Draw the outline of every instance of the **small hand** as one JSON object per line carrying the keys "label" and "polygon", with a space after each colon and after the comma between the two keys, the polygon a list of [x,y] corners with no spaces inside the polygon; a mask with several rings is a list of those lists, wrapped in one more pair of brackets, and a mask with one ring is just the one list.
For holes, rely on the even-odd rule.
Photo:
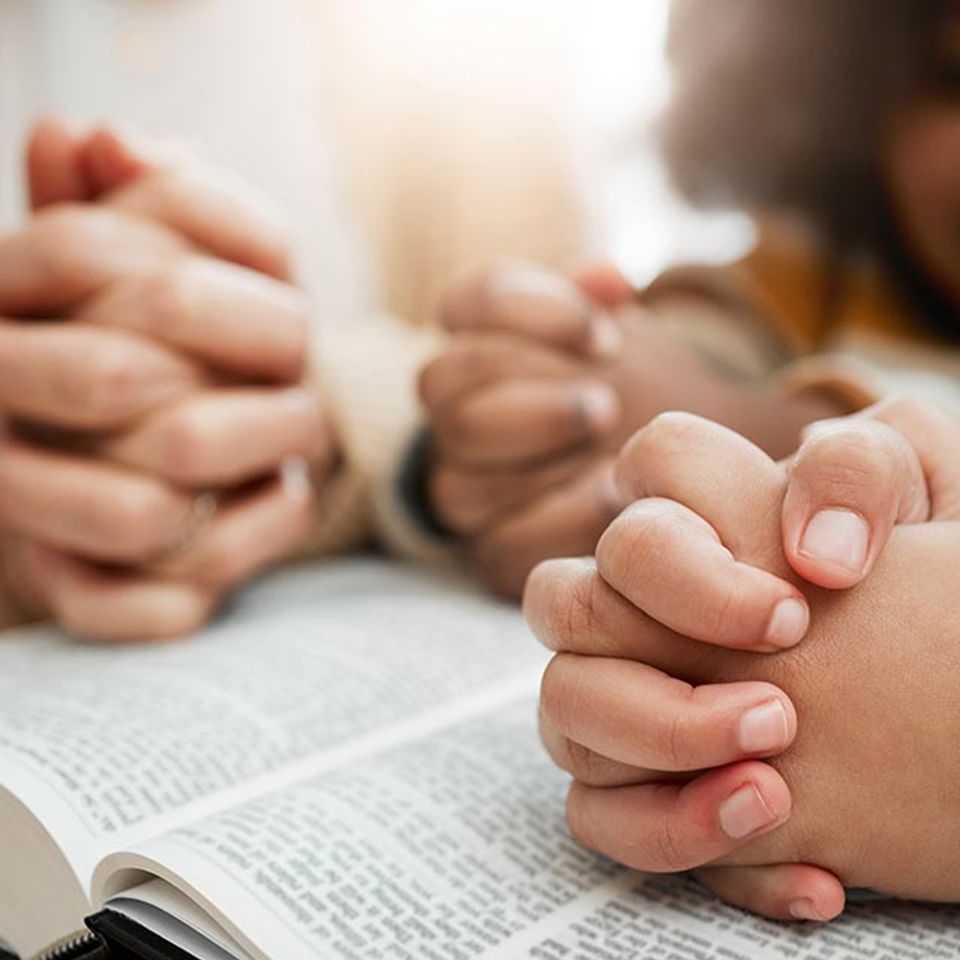
{"label": "small hand", "polygon": [[[835,566],[816,567],[796,550],[808,521],[824,506],[842,506],[867,519],[876,532],[864,554],[869,569],[887,538],[893,518],[927,520],[925,469],[937,518],[956,516],[958,424],[938,411],[903,401],[878,407],[870,416],[818,428],[795,458],[786,495],[783,532],[786,548],[781,554],[777,520],[787,475],[744,441],[688,417],[663,417],[639,435],[622,458],[621,480],[633,496],[670,496],[686,505],[659,499],[641,501],[617,521],[599,544],[596,566],[584,561],[559,561],[542,566],[531,579],[526,602],[532,625],[548,645],[580,656],[558,658],[544,684],[544,737],[553,755],[583,783],[597,787],[665,781],[665,771],[696,771],[733,762],[680,788],[657,787],[646,800],[638,789],[631,794],[631,814],[645,819],[632,854],[636,865],[661,869],[707,862],[730,836],[724,833],[723,797],[709,791],[728,776],[746,777],[763,804],[749,812],[768,816],[760,832],[781,823],[783,798],[768,771],[744,766],[742,758],[779,752],[794,736],[792,707],[764,691],[753,682],[689,687],[685,682],[698,675],[716,679],[708,647],[699,654],[686,636],[750,650],[787,650],[806,633],[810,614],[786,561],[835,587]],[[812,866],[770,862],[759,866],[713,868],[701,874],[703,881],[731,901],[771,916],[827,919],[842,908],[843,894],[834,877]],[[778,661],[791,662],[791,653],[746,662],[736,673],[743,682],[759,672],[779,682]],[[575,703],[589,708],[594,730],[569,735]],[[622,684],[630,711],[612,721],[608,693]],[[575,821],[595,796],[582,787],[571,796],[571,813]],[[921,452],[884,424],[885,420],[920,438]],[[886,583],[871,583],[872,592],[897,593]],[[654,747],[637,754],[639,734]],[[799,707],[801,723],[819,724],[816,709],[809,721]],[[816,618],[813,633],[823,648],[838,638],[819,639]],[[854,610],[862,617],[871,611],[865,599]],[[932,542],[927,565],[933,565],[939,549]],[[767,528],[766,541],[750,532]],[[816,650],[801,657],[816,663]],[[751,716],[751,703],[762,708]]]}

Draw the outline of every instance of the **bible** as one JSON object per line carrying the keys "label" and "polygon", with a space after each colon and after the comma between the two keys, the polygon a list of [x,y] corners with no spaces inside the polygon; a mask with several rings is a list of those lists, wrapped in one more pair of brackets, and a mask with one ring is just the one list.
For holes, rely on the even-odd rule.
{"label": "bible", "polygon": [[829,928],[772,924],[718,903],[687,878],[655,878],[630,872],[575,845],[562,818],[566,777],[552,767],[536,740],[536,688],[546,657],[526,631],[519,611],[491,600],[458,579],[369,558],[284,571],[245,592],[220,622],[183,644],[105,648],[73,642],[44,627],[13,631],[0,638],[0,942],[22,960],[138,957],[153,960],[634,960],[817,960],[960,957],[960,913],[949,907],[886,903],[858,904]]}

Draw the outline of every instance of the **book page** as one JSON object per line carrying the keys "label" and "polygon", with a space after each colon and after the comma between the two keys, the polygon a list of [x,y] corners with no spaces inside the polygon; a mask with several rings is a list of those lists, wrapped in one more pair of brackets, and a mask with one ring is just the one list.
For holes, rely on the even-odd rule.
{"label": "book page", "polygon": [[135,839],[288,780],[314,767],[318,758],[361,737],[395,733],[433,711],[456,708],[480,689],[537,673],[544,657],[527,633],[518,610],[495,603],[459,581],[371,559],[285,572],[250,592],[223,621],[187,643],[145,647],[96,647],[68,641],[49,631],[21,631],[0,641],[0,784],[18,794],[39,815],[87,881],[98,857]]}
{"label": "book page", "polygon": [[529,694],[490,713],[449,727],[170,833],[108,861],[98,875],[98,893],[110,896],[123,869],[133,867],[158,874],[196,897],[253,957],[275,960],[457,960],[469,958],[561,960],[822,960],[956,957],[960,952],[960,910],[885,903],[854,907],[844,919],[825,928],[781,925],[750,917],[721,904],[686,878],[645,878],[580,849],[570,837],[562,815],[567,778],[549,764],[535,736],[535,701]]}

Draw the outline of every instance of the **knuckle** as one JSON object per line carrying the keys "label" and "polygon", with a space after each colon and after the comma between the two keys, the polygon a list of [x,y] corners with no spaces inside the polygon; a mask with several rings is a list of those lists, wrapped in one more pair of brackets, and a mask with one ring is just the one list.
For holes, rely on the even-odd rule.
{"label": "knuckle", "polygon": [[550,649],[561,650],[562,637],[558,633],[556,623],[565,619],[557,614],[557,607],[563,600],[565,579],[564,570],[568,561],[556,559],[549,559],[538,563],[531,571],[526,583],[523,598],[523,609],[527,622],[540,641]]}
{"label": "knuckle", "polygon": [[93,518],[94,526],[105,543],[113,548],[113,552],[132,558],[146,556],[162,547],[169,538],[169,532],[166,528],[168,518],[166,497],[160,489],[144,484],[117,489],[106,503],[98,507]]}
{"label": "knuckle", "polygon": [[745,624],[745,603],[747,599],[744,595],[741,581],[736,576],[725,580],[722,596],[711,601],[707,598],[704,623],[709,637],[717,641],[723,641],[741,634]]}
{"label": "knuckle", "polygon": [[599,632],[600,622],[598,611],[598,584],[595,576],[573,578],[568,584],[565,591],[555,591],[549,596],[548,621],[552,627],[553,636],[559,650],[582,648],[585,639],[592,637]]}
{"label": "knuckle", "polygon": [[98,213],[77,204],[60,204],[38,214],[33,227],[36,244],[36,254],[48,284],[69,293],[82,289],[96,279],[96,265],[93,252],[96,248],[99,219]]}
{"label": "knuckle", "polygon": [[695,439],[702,429],[702,421],[694,415],[680,412],[666,412],[656,416],[627,442],[618,458],[616,471],[619,484],[623,489],[629,489],[635,497],[645,496],[647,491],[644,479],[650,465],[657,464],[686,451],[691,445],[696,443]]}
{"label": "knuckle", "polygon": [[690,865],[688,857],[685,853],[679,836],[677,824],[672,817],[663,817],[658,820],[652,831],[650,840],[656,862],[646,868],[654,872],[661,873],[670,873],[677,872],[687,869]]}
{"label": "knuckle", "polygon": [[851,426],[840,431],[815,437],[801,453],[795,466],[795,476],[806,482],[813,484],[841,502],[860,492],[866,487],[872,487],[879,481],[887,480],[898,471],[903,458],[904,449],[895,442],[893,436],[857,426]]}
{"label": "knuckle", "polygon": [[565,817],[571,834],[575,841],[583,847],[590,850],[597,850],[593,826],[587,806],[584,802],[584,789],[591,789],[575,782],[571,786],[568,791],[565,808]]}
{"label": "knuckle", "polygon": [[652,451],[670,450],[687,445],[691,439],[701,432],[703,421],[694,415],[682,412],[671,411],[658,414],[639,432],[638,440]]}
{"label": "knuckle", "polygon": [[201,582],[212,587],[224,588],[239,582],[246,578],[247,566],[243,552],[233,548],[231,544],[221,540],[213,542],[205,549],[198,565],[198,576]]}
{"label": "knuckle", "polygon": [[564,755],[562,759],[561,767],[571,774],[575,780],[585,785],[601,787],[606,783],[609,765],[605,759],[587,747],[567,738],[564,742]]}
{"label": "knuckle", "polygon": [[217,460],[218,431],[214,430],[201,411],[186,405],[178,411],[166,425],[164,446],[165,462],[171,475],[182,482],[202,481],[213,473]]}
{"label": "knuckle", "polygon": [[494,279],[501,268],[497,263],[489,263],[464,272],[449,285],[439,301],[439,316],[443,324],[451,329],[456,329],[465,325],[482,324],[488,320],[489,291],[493,289]]}
{"label": "knuckle", "polygon": [[644,570],[652,564],[658,564],[665,539],[672,536],[675,528],[672,520],[650,502],[640,501],[630,506],[615,519],[603,534],[598,544],[596,553],[597,565],[603,575],[613,574],[616,580],[622,580],[627,576],[642,576]]}
{"label": "knuckle", "polygon": [[419,394],[425,405],[434,408],[439,407],[449,399],[452,386],[458,387],[463,383],[468,369],[469,357],[462,345],[454,344],[424,367],[419,376],[418,383]]}
{"label": "knuckle", "polygon": [[695,718],[691,716],[689,707],[692,702],[692,688],[687,688],[688,699],[680,704],[663,726],[659,734],[661,751],[664,762],[669,765],[669,769],[676,771],[688,770],[697,765],[693,755],[695,753],[693,746],[698,740],[698,731]]}
{"label": "knuckle", "polygon": [[116,339],[98,344],[87,361],[82,376],[74,376],[72,358],[66,358],[62,379],[65,400],[92,422],[100,423],[116,422],[138,412],[145,385],[145,381],[137,352],[128,344]]}
{"label": "knuckle", "polygon": [[581,711],[584,700],[583,685],[576,667],[576,656],[561,653],[554,656],[546,668],[541,682],[540,701],[543,713],[559,732],[565,736],[570,736]]}
{"label": "knuckle", "polygon": [[191,268],[187,262],[176,262],[143,278],[139,292],[143,309],[142,314],[154,331],[175,339],[180,331],[191,322],[197,303],[197,283]]}

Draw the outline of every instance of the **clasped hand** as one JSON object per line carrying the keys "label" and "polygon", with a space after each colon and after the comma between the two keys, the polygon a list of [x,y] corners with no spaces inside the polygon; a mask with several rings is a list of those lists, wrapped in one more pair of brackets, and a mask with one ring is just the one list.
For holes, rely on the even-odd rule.
{"label": "clasped hand", "polygon": [[31,141],[28,164],[35,213],[25,228],[0,240],[0,404],[7,427],[0,455],[0,504],[6,573],[21,605],[84,636],[99,639],[148,639],[186,634],[202,624],[230,588],[294,549],[307,528],[312,512],[308,462],[322,475],[333,459],[333,441],[319,402],[305,386],[309,333],[305,298],[291,283],[289,244],[283,226],[260,200],[229,181],[160,160],[106,129],[82,137],[55,120],[40,124]]}
{"label": "clasped hand", "polygon": [[775,918],[830,919],[844,908],[844,886],[867,887],[889,895],[932,900],[960,900],[956,869],[960,838],[960,760],[956,752],[960,605],[955,576],[960,529],[960,429],[953,417],[913,401],[894,401],[852,418],[814,425],[793,460],[779,465],[739,435],[697,417],[675,414],[658,417],[626,446],[617,466],[618,486],[633,502],[605,532],[592,559],[548,561],[533,572],[524,599],[529,622],[555,655],[541,686],[541,730],[548,752],[575,777],[568,804],[569,825],[580,842],[637,869],[666,872],[696,870],[704,883],[729,901]]}

